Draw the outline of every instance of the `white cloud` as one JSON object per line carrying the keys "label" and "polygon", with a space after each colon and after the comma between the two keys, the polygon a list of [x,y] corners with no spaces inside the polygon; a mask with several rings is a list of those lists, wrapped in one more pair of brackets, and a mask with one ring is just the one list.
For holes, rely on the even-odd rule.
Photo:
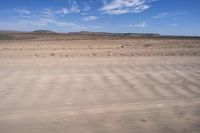
{"label": "white cloud", "polygon": [[82,19],[85,21],[93,21],[98,19],[98,17],[96,16],[87,16]]}
{"label": "white cloud", "polygon": [[20,15],[22,18],[31,19],[32,17],[33,16],[27,15]]}
{"label": "white cloud", "polygon": [[54,10],[55,14],[63,15],[66,15],[70,13],[70,11],[66,8],[62,8],[62,9],[55,11]]}
{"label": "white cloud", "polygon": [[79,13],[80,11],[79,7],[76,1],[74,0],[72,2],[72,6],[70,12],[75,13]]}
{"label": "white cloud", "polygon": [[87,12],[86,12],[79,13],[83,16],[88,15],[88,13]]}
{"label": "white cloud", "polygon": [[117,14],[134,13],[138,13],[143,11],[149,8],[150,8],[150,2],[156,1],[154,0],[113,0],[109,3],[108,4],[105,0],[104,3],[105,3],[103,7],[99,10],[103,13],[106,14]]}
{"label": "white cloud", "polygon": [[190,13],[183,11],[179,12],[165,12],[159,13],[151,18],[158,19],[167,18],[172,17],[176,17],[182,15],[186,15]]}
{"label": "white cloud", "polygon": [[66,14],[70,13],[69,12],[67,8],[63,8],[62,10],[61,8],[61,12],[66,15]]}
{"label": "white cloud", "polygon": [[[11,22],[7,22],[2,25],[0,25],[0,29],[1,27],[7,27],[9,29],[11,26],[12,30],[29,30],[44,29],[65,31],[79,31],[87,29],[88,28],[71,22],[66,22],[68,21],[61,20],[54,18],[55,19],[47,18],[40,18],[38,19],[22,19],[13,23]],[[3,24],[3,22],[0,21],[0,24]]]}
{"label": "white cloud", "polygon": [[143,28],[147,27],[147,22],[143,21],[144,22],[140,22],[136,24],[125,25],[125,27],[130,27]]}
{"label": "white cloud", "polygon": [[180,24],[175,23],[171,25],[175,27],[179,25]]}
{"label": "white cloud", "polygon": [[134,27],[142,28],[147,27],[147,23],[145,22],[141,22],[139,23],[134,25]]}
{"label": "white cloud", "polygon": [[91,7],[86,3],[84,3],[84,7],[83,11],[85,11],[85,12],[91,9]]}
{"label": "white cloud", "polygon": [[25,9],[16,9],[15,11],[21,14],[31,14],[31,12],[29,10]]}
{"label": "white cloud", "polygon": [[169,16],[169,13],[167,12],[162,12],[164,13],[160,13],[152,17],[156,19],[162,18],[165,18]]}
{"label": "white cloud", "polygon": [[93,26],[92,29],[100,29],[104,27],[105,26],[95,25],[97,26]]}
{"label": "white cloud", "polygon": [[46,17],[50,17],[54,16],[54,11],[53,11],[50,9],[46,8],[41,11],[42,16]]}
{"label": "white cloud", "polygon": [[79,10],[78,6],[72,5],[72,7],[70,9],[66,8],[62,8],[58,10],[47,9],[43,9],[42,13],[44,15],[42,16],[51,17],[57,15],[65,16],[65,15],[73,13],[77,13],[80,12],[80,8]]}
{"label": "white cloud", "polygon": [[[79,6],[75,0],[72,0],[71,3],[71,7],[67,8],[62,8],[58,10],[54,11],[52,11],[56,14],[62,15],[62,16],[73,13],[79,13],[80,11],[80,10]],[[83,9],[86,10],[90,10],[88,9],[90,7],[87,7],[87,8],[87,9]]]}
{"label": "white cloud", "polygon": [[[46,29],[64,32],[71,31],[78,31],[85,30],[88,28],[79,24],[68,21],[60,17],[55,11],[55,10],[48,9],[44,9],[40,11],[40,14],[37,10],[37,12],[32,12],[30,15],[26,14],[20,14],[15,17],[15,18],[9,17],[3,20],[0,20],[0,29],[10,30],[29,31],[39,29]],[[63,14],[66,13],[64,9],[60,10]],[[14,22],[16,23],[13,23]]]}

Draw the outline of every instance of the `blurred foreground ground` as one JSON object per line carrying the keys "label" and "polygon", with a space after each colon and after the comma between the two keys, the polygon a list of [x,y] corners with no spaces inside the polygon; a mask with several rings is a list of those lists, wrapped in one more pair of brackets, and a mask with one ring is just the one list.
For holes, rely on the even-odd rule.
{"label": "blurred foreground ground", "polygon": [[108,39],[64,40],[60,39],[50,40],[46,39],[40,40],[33,40],[1,41],[0,44],[0,133],[200,133],[200,127],[200,39],[179,39],[139,38],[135,39],[125,38],[123,39]]}

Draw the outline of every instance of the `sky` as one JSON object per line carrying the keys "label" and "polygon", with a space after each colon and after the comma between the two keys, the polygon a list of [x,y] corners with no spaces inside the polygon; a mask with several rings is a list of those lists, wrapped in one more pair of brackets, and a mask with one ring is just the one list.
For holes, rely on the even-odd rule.
{"label": "sky", "polygon": [[86,31],[101,32],[140,33],[156,33],[164,35],[181,35],[200,36],[200,0],[0,0],[0,30],[32,31],[35,30],[52,30],[58,32],[69,32]]}

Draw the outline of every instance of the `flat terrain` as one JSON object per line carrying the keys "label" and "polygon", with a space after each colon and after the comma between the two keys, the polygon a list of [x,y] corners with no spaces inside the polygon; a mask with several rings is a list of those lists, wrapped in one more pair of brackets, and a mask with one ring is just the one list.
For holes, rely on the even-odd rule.
{"label": "flat terrain", "polygon": [[141,38],[91,38],[68,39],[70,38],[57,37],[53,39],[45,36],[38,39],[0,40],[0,133],[200,133],[200,39],[196,38]]}

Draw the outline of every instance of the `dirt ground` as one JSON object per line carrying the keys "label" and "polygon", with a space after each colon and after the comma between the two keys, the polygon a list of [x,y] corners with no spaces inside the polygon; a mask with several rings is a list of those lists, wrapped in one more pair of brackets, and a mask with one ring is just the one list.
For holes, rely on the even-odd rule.
{"label": "dirt ground", "polygon": [[6,40],[0,41],[0,133],[200,133],[200,127],[200,39],[171,38],[152,38],[90,39],[63,39],[50,40],[46,39],[37,40]]}

